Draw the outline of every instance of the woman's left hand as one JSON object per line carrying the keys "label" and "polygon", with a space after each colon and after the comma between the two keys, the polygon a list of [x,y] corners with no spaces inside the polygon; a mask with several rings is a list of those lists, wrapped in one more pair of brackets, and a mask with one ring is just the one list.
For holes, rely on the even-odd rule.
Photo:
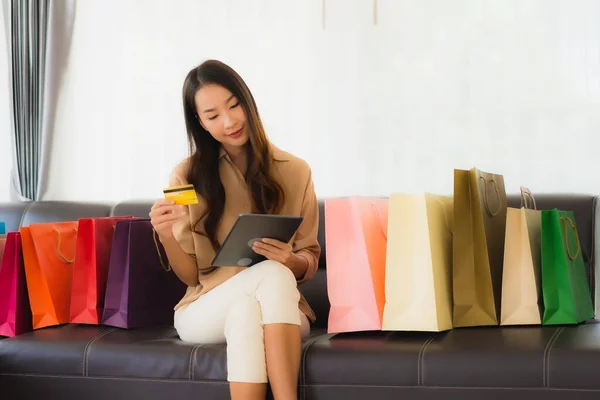
{"label": "woman's left hand", "polygon": [[268,259],[279,262],[285,265],[291,260],[293,254],[292,247],[289,243],[282,242],[275,239],[264,238],[259,241],[254,242],[252,249],[258,254],[262,255]]}

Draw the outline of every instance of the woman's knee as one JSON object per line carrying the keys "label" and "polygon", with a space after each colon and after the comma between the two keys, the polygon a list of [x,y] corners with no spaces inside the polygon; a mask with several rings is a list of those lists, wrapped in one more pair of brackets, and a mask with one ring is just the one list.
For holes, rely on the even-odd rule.
{"label": "woman's knee", "polygon": [[297,286],[297,282],[295,277],[291,270],[286,266],[276,261],[269,260],[265,260],[251,267],[254,272],[260,276],[260,280],[272,282],[277,284]]}
{"label": "woman's knee", "polygon": [[247,295],[248,296],[242,296],[232,303],[227,315],[225,327],[226,333],[231,328],[239,327],[242,328],[248,328],[254,326],[261,326],[262,322],[261,307],[256,297]]}
{"label": "woman's knee", "polygon": [[273,303],[295,303],[296,308],[300,297],[295,277],[289,268],[280,263],[273,261],[264,261],[252,267],[257,269],[254,272],[256,280],[255,295],[263,307]]}

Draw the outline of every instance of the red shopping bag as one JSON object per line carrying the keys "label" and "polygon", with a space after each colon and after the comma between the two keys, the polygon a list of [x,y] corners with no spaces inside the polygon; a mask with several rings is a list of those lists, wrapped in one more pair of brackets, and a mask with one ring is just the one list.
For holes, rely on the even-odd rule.
{"label": "red shopping bag", "polygon": [[32,330],[32,320],[24,268],[20,233],[16,232],[9,232],[6,236],[6,241],[3,255],[0,259],[0,336],[13,337]]}
{"label": "red shopping bag", "polygon": [[102,316],[110,256],[115,226],[117,221],[131,219],[131,216],[120,217],[80,218],[78,222],[78,230],[76,248],[76,255],[73,270],[70,305],[70,323],[99,324]]}

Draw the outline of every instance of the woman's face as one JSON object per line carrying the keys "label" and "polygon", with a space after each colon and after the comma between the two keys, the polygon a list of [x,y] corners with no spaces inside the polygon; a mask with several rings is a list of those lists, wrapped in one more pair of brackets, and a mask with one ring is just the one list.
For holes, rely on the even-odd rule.
{"label": "woman's face", "polygon": [[244,109],[237,98],[228,89],[216,84],[206,84],[199,89],[195,95],[195,100],[196,110],[201,124],[217,141],[221,142],[225,150],[233,150],[245,145],[249,138],[246,123],[246,115]]}

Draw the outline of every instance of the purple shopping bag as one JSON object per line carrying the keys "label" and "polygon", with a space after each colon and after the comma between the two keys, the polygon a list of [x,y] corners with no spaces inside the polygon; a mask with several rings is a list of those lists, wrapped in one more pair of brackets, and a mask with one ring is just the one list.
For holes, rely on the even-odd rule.
{"label": "purple shopping bag", "polygon": [[0,336],[13,337],[28,332],[32,331],[32,316],[29,301],[23,258],[20,233],[16,232],[9,232],[6,237],[4,253],[0,260]]}
{"label": "purple shopping bag", "polygon": [[117,327],[129,329],[155,325],[173,325],[174,307],[184,295],[186,287],[170,268],[166,254],[148,219],[121,220],[116,223],[110,259],[102,320],[102,324]]}

